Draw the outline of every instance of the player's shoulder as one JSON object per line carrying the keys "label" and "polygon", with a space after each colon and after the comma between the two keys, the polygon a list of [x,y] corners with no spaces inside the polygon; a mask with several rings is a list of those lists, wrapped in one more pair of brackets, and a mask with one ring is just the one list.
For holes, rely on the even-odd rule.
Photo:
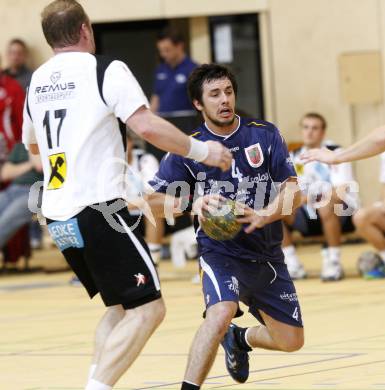
{"label": "player's shoulder", "polygon": [[189,136],[198,140],[203,141],[207,141],[209,138],[207,128],[206,130],[205,126],[201,125],[189,134]]}
{"label": "player's shoulder", "polygon": [[279,131],[278,130],[277,128],[273,123],[259,119],[253,118],[241,118],[242,123],[242,127],[243,126],[253,129],[256,129],[263,130],[274,133]]}

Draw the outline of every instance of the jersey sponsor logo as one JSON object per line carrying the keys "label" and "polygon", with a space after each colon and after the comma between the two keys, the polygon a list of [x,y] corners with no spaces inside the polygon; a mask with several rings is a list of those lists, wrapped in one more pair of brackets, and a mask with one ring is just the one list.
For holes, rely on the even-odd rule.
{"label": "jersey sponsor logo", "polygon": [[77,218],[73,218],[66,221],[59,221],[51,223],[48,226],[49,233],[59,249],[62,251],[70,247],[80,248],[84,248],[84,241],[81,234],[78,224]]}
{"label": "jersey sponsor logo", "polygon": [[231,278],[232,279],[225,282],[226,283],[227,283],[229,290],[233,292],[237,295],[239,296],[239,285],[238,281],[236,277],[232,276]]}
{"label": "jersey sponsor logo", "polygon": [[36,96],[38,94],[54,92],[60,91],[73,90],[77,87],[76,86],[74,82],[63,82],[65,83],[53,84],[49,85],[39,86],[35,88],[35,92]]}
{"label": "jersey sponsor logo", "polygon": [[158,72],[156,76],[158,80],[166,80],[167,78],[167,74],[162,72],[159,73]]}
{"label": "jersey sponsor logo", "polygon": [[134,276],[136,279],[137,287],[139,287],[141,285],[145,285],[147,282],[147,277],[140,273],[136,274]]}
{"label": "jersey sponsor logo", "polygon": [[66,179],[67,169],[67,165],[65,153],[59,153],[48,156],[50,165],[50,175],[47,190],[54,190],[62,188],[64,184]]}
{"label": "jersey sponsor logo", "polygon": [[35,98],[36,104],[42,103],[50,101],[62,100],[71,99],[75,97],[75,93],[76,85],[74,82],[69,82],[57,83],[59,76],[54,74],[61,72],[56,72],[51,75],[51,81],[55,81],[50,85],[37,86],[35,89]]}
{"label": "jersey sponsor logo", "polygon": [[258,143],[245,148],[245,151],[248,163],[253,167],[256,168],[260,167],[263,164],[264,160],[263,152],[259,143]]}
{"label": "jersey sponsor logo", "polygon": [[297,302],[298,300],[298,298],[297,293],[291,293],[289,294],[285,292],[282,294],[280,294],[281,301],[282,300],[292,302]]}
{"label": "jersey sponsor logo", "polygon": [[187,79],[186,75],[182,74],[177,74],[175,77],[175,81],[180,84],[186,83]]}
{"label": "jersey sponsor logo", "polygon": [[53,84],[56,84],[57,82],[61,77],[61,72],[57,71],[56,71],[51,74],[50,79]]}
{"label": "jersey sponsor logo", "polygon": [[302,176],[304,173],[304,164],[300,163],[295,163],[294,168],[295,166],[295,170],[298,176]]}

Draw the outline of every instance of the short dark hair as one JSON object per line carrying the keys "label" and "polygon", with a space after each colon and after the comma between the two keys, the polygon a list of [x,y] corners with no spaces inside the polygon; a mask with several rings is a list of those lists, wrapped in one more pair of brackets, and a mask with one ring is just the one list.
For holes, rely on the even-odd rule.
{"label": "short dark hair", "polygon": [[15,44],[20,45],[26,52],[28,49],[28,48],[24,40],[23,40],[19,38],[13,38],[13,39],[9,41],[8,46],[8,47]]}
{"label": "short dark hair", "polygon": [[180,31],[175,28],[168,26],[160,31],[157,36],[157,41],[168,39],[175,45],[182,43],[185,43],[185,40],[183,36],[180,32]]}
{"label": "short dark hair", "polygon": [[197,100],[202,105],[203,83],[226,78],[229,79],[232,85],[235,95],[237,95],[238,86],[236,79],[234,75],[229,69],[224,66],[217,64],[214,63],[210,64],[203,64],[195,69],[190,75],[188,81],[188,91],[191,101]]}
{"label": "short dark hair", "polygon": [[315,112],[311,112],[307,113],[302,117],[301,122],[301,124],[303,120],[307,118],[314,119],[318,119],[321,123],[322,129],[325,130],[326,130],[327,126],[327,122],[325,118],[320,114]]}
{"label": "short dark hair", "polygon": [[44,9],[41,15],[43,32],[48,44],[53,48],[60,48],[77,44],[80,39],[80,30],[83,23],[90,24],[89,19],[82,6],[75,0],[55,0],[46,7]]}

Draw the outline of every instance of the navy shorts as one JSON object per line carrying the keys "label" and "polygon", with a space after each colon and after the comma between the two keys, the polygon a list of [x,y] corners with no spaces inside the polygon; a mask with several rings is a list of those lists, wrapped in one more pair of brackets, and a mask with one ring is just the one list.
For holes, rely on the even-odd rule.
{"label": "navy shorts", "polygon": [[224,256],[220,254],[210,252],[200,257],[200,266],[202,274],[203,291],[206,308],[222,301],[242,302],[249,307],[249,312],[263,324],[264,322],[259,311],[260,310],[278,321],[297,327],[303,327],[301,311],[295,287],[284,262],[262,262],[251,260],[247,261]]}

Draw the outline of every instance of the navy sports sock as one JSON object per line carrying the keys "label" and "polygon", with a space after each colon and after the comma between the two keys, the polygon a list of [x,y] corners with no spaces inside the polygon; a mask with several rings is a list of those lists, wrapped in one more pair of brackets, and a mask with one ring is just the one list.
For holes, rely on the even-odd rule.
{"label": "navy sports sock", "polygon": [[182,384],[181,390],[200,390],[200,386],[184,381]]}

